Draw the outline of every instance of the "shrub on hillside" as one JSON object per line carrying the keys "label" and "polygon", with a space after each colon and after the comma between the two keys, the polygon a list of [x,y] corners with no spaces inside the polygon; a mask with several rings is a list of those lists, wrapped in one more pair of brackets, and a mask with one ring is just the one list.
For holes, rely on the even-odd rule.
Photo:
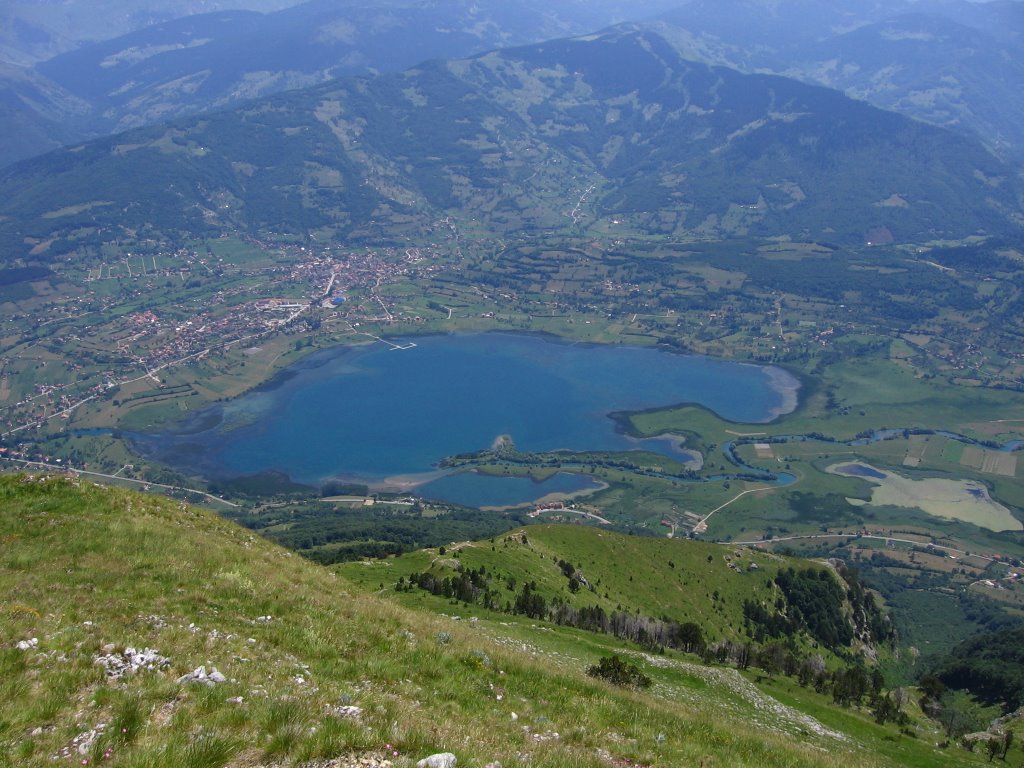
{"label": "shrub on hillside", "polygon": [[651,679],[640,671],[637,666],[624,661],[617,655],[602,657],[598,663],[587,668],[587,675],[605,680],[613,684],[626,687],[634,687],[645,688],[651,685]]}

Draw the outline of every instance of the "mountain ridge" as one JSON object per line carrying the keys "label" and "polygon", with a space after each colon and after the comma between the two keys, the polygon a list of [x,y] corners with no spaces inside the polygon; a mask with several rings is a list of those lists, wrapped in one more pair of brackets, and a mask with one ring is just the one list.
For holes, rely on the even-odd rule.
{"label": "mountain ridge", "polygon": [[[268,12],[219,10],[172,19],[58,54],[29,70],[52,93],[67,92],[58,106],[75,118],[53,127],[26,102],[19,105],[18,124],[33,123],[36,135],[0,152],[2,165],[54,147],[177,117],[236,106],[245,100],[293,88],[311,86],[334,77],[398,71],[432,58],[453,59],[495,49],[593,32],[619,23],[670,35],[686,57],[751,73],[774,73],[842,90],[882,108],[981,137],[989,148],[1018,164],[1024,155],[1023,106],[1012,84],[1020,80],[1015,47],[1024,34],[1024,13],[1020,2],[974,4],[950,0],[857,4],[844,0],[827,3],[740,1],[711,4],[693,1],[676,8],[667,0],[646,3],[642,9],[626,8],[614,0],[592,5],[566,0],[551,3],[517,0],[516,4],[460,1],[442,6],[405,0],[371,4],[363,1],[311,0]],[[939,25],[956,35],[933,35],[926,27]],[[893,37],[886,28],[920,26]],[[77,112],[87,102],[87,114]]]}
{"label": "mountain ridge", "polygon": [[[566,0],[543,4],[534,0],[431,3],[402,0],[385,2],[310,0],[271,13],[228,9],[167,20],[112,39],[83,46],[38,63],[30,72],[53,90],[67,91],[68,99],[88,104],[88,113],[19,150],[0,151],[0,166],[50,148],[55,142],[70,143],[203,112],[231,107],[253,98],[295,88],[311,86],[336,77],[402,70],[427,59],[459,57],[500,47],[592,31],[625,18],[625,10],[614,0],[597,4]],[[23,105],[23,120],[33,117],[32,105]],[[670,5],[666,0],[656,0],[654,10]]]}
{"label": "mountain ridge", "polygon": [[[250,103],[245,107],[96,141],[15,166],[0,173],[6,201],[0,209],[9,244],[56,240],[55,252],[87,237],[96,243],[141,227],[166,236],[174,232],[279,231],[380,238],[380,219],[399,213],[422,228],[451,213],[479,218],[495,233],[575,231],[625,217],[630,227],[689,237],[792,236],[862,242],[869,231],[886,230],[902,242],[1019,230],[1022,188],[1012,171],[970,140],[851,100],[838,93],[770,75],[748,75],[683,60],[663,38],[649,33],[610,33],[497,52],[454,62],[431,62],[401,74],[335,82]],[[584,191],[586,226],[541,202],[552,186],[570,192],[575,178]],[[26,246],[8,247],[7,259],[25,257]],[[135,177],[161,182],[141,187]]]}
{"label": "mountain ridge", "polygon": [[990,149],[1019,165],[1024,155],[1024,134],[1019,129],[1022,104],[1012,86],[1021,79],[1015,51],[1024,30],[1024,4],[1017,2],[977,4],[943,0],[917,2],[854,4],[846,2],[802,3],[797,0],[774,5],[750,0],[731,0],[725,3],[692,2],[640,26],[653,28],[669,36],[686,55],[715,64],[735,67],[746,72],[771,72],[838,89],[882,108],[980,137]]}

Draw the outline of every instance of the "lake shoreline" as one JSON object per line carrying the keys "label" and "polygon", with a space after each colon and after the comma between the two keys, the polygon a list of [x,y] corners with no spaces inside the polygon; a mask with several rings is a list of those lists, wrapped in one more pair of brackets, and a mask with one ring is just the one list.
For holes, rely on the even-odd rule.
{"label": "lake shoreline", "polygon": [[522,452],[655,452],[698,470],[702,456],[684,448],[686,435],[659,436],[655,441],[624,428],[621,416],[649,404],[658,411],[689,401],[743,423],[770,419],[799,405],[800,380],[783,369],[657,348],[576,342],[544,334],[487,332],[415,336],[417,344],[395,351],[394,345],[345,345],[320,351],[275,374],[273,380],[241,397],[200,411],[148,441],[169,465],[221,480],[273,469],[308,485],[336,482],[365,484],[378,492],[408,493],[448,474],[437,466],[445,457],[514,445]]}
{"label": "lake shoreline", "polygon": [[796,412],[800,405],[800,393],[803,388],[803,383],[800,378],[784,368],[772,365],[761,368],[769,379],[770,385],[782,398],[782,403],[771,411],[771,417],[766,423],[771,423],[782,417]]}

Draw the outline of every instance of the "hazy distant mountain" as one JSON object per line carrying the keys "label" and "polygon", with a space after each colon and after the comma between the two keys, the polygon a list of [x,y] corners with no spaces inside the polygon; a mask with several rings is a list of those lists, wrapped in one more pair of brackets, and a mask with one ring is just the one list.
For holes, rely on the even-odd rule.
{"label": "hazy distant mountain", "polygon": [[106,40],[152,25],[194,14],[231,9],[245,9],[264,12],[275,11],[295,4],[301,0],[104,0],[100,4],[94,0],[9,0],[0,4],[0,61],[26,66],[77,48],[85,43]]}
{"label": "hazy distant mountain", "polygon": [[940,16],[912,14],[869,25],[800,51],[797,61],[784,72],[834,87],[875,104],[936,124],[974,132],[1001,154],[1024,159],[1024,58],[1019,54],[1017,42],[1001,42],[984,32],[967,27]]}
{"label": "hazy distant mountain", "polygon": [[1024,3],[1019,0],[993,0],[989,2],[964,2],[964,0],[930,0],[923,6],[915,6],[915,10],[941,14],[961,24],[975,28],[988,34],[1003,42],[1019,40],[1024,36]]}
{"label": "hazy distant mountain", "polygon": [[788,235],[861,243],[870,231],[905,242],[1020,229],[1022,187],[1015,175],[973,140],[844,97],[840,93],[768,75],[749,75],[686,61],[664,40],[650,33],[611,33],[503,51],[455,62],[432,62],[401,74],[338,81],[245,104],[241,108],[150,128],[64,150],[9,168],[0,177],[0,237],[7,258],[24,256],[33,245],[56,238],[48,254],[117,237],[240,231],[373,239],[403,238],[403,231],[420,232],[444,215],[473,218],[495,235],[571,233],[617,226],[677,236]]}
{"label": "hazy distant mountain", "polygon": [[0,136],[4,137],[0,155],[0,162],[31,156],[47,150],[56,148],[81,136],[81,126],[88,120],[91,112],[90,105],[29,69],[0,64]]}
{"label": "hazy distant mountain", "polygon": [[42,152],[59,143],[104,135],[174,117],[227,107],[254,97],[319,83],[342,75],[401,70],[430,58],[456,58],[500,47],[589,32],[674,5],[677,0],[649,0],[638,4],[613,0],[367,0],[313,0],[272,14],[229,11],[188,16],[70,51],[38,65],[35,74],[52,82],[51,91],[65,91],[91,106],[90,113],[62,124],[60,132],[46,133],[45,123],[28,108],[17,119],[39,125],[39,130],[27,133],[16,146],[0,148],[0,166]]}
{"label": "hazy distant mountain", "polygon": [[1024,3],[1014,0],[977,4],[960,0],[890,0],[886,2],[857,2],[853,0],[695,0],[662,16],[655,29],[671,38],[685,55],[754,72],[772,72],[839,89],[878,106],[980,136],[991,149],[1018,162],[1024,161],[1024,63],[1019,51],[1024,31]]}
{"label": "hazy distant mountain", "polygon": [[364,0],[315,0],[268,15],[237,12],[195,16],[152,27],[57,57],[37,67],[41,73],[95,106],[113,132],[168,117],[230,105],[244,99],[319,82],[342,75],[404,69],[431,58],[456,58],[500,47],[594,31],[619,19],[613,6],[561,0],[451,0],[441,3]]}
{"label": "hazy distant mountain", "polygon": [[[7,0],[0,4],[0,61],[27,66],[79,48],[86,44],[108,40],[155,25],[198,14],[244,10],[269,13],[298,5],[304,0],[102,0]],[[604,18],[603,25],[646,17],[654,13],[682,4],[686,0],[555,0],[547,5],[560,11],[581,16],[588,13]],[[412,6],[443,11],[449,0],[333,0],[329,4],[339,8],[350,6],[376,7],[383,10]],[[510,11],[515,9],[516,3],[508,2]],[[497,4],[482,0],[481,6]]]}
{"label": "hazy distant mountain", "polygon": [[753,61],[770,51],[776,52],[793,43],[824,38],[907,11],[915,5],[912,0],[769,0],[692,0],[663,15],[662,19],[695,33],[718,38],[730,47],[746,47]]}
{"label": "hazy distant mountain", "polygon": [[[248,99],[351,74],[400,70],[430,58],[455,58],[488,50],[589,32],[661,12],[660,22],[646,27],[668,36],[686,57],[752,72],[772,72],[839,89],[881,107],[980,136],[989,148],[1019,164],[1024,161],[1024,96],[1020,47],[1024,30],[1024,1],[1010,0],[982,3],[953,0],[653,0],[637,3],[609,0],[314,0],[296,5],[288,0],[236,0],[247,7],[293,6],[269,15],[241,10],[198,14],[153,25],[103,42],[80,47],[38,65],[34,82],[57,99],[40,115],[30,103],[8,100],[0,124],[25,128],[0,150],[0,166],[64,144],[180,116],[229,107]],[[124,0],[102,31],[137,26],[143,21],[227,5],[228,1]],[[40,14],[56,19],[55,3],[13,4],[26,19]],[[62,18],[79,19],[84,5],[68,0]],[[102,13],[93,13],[83,29],[108,16],[109,3]],[[54,110],[67,116],[55,124],[49,119]],[[0,88],[14,88],[0,73]]]}

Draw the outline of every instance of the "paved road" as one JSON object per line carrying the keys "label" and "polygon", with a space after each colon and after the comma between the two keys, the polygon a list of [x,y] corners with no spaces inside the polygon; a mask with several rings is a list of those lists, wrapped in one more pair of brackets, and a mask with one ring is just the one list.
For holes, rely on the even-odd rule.
{"label": "paved road", "polygon": [[868,539],[907,544],[926,547],[944,551],[959,557],[969,556],[994,563],[994,558],[953,548],[915,540],[866,534],[809,534],[774,538],[767,540],[743,541],[730,541],[725,543],[750,546],[770,544],[778,542],[802,540],[823,539]]}
{"label": "paved road", "polygon": [[33,466],[65,472],[71,471],[81,475],[86,475],[124,482],[134,483],[145,486],[185,492],[199,495],[212,501],[232,507],[239,508],[238,504],[233,503],[214,495],[195,489],[169,485],[113,475],[90,471],[66,465],[55,464],[17,459],[9,457],[0,457],[0,462],[5,461],[27,466]]}

